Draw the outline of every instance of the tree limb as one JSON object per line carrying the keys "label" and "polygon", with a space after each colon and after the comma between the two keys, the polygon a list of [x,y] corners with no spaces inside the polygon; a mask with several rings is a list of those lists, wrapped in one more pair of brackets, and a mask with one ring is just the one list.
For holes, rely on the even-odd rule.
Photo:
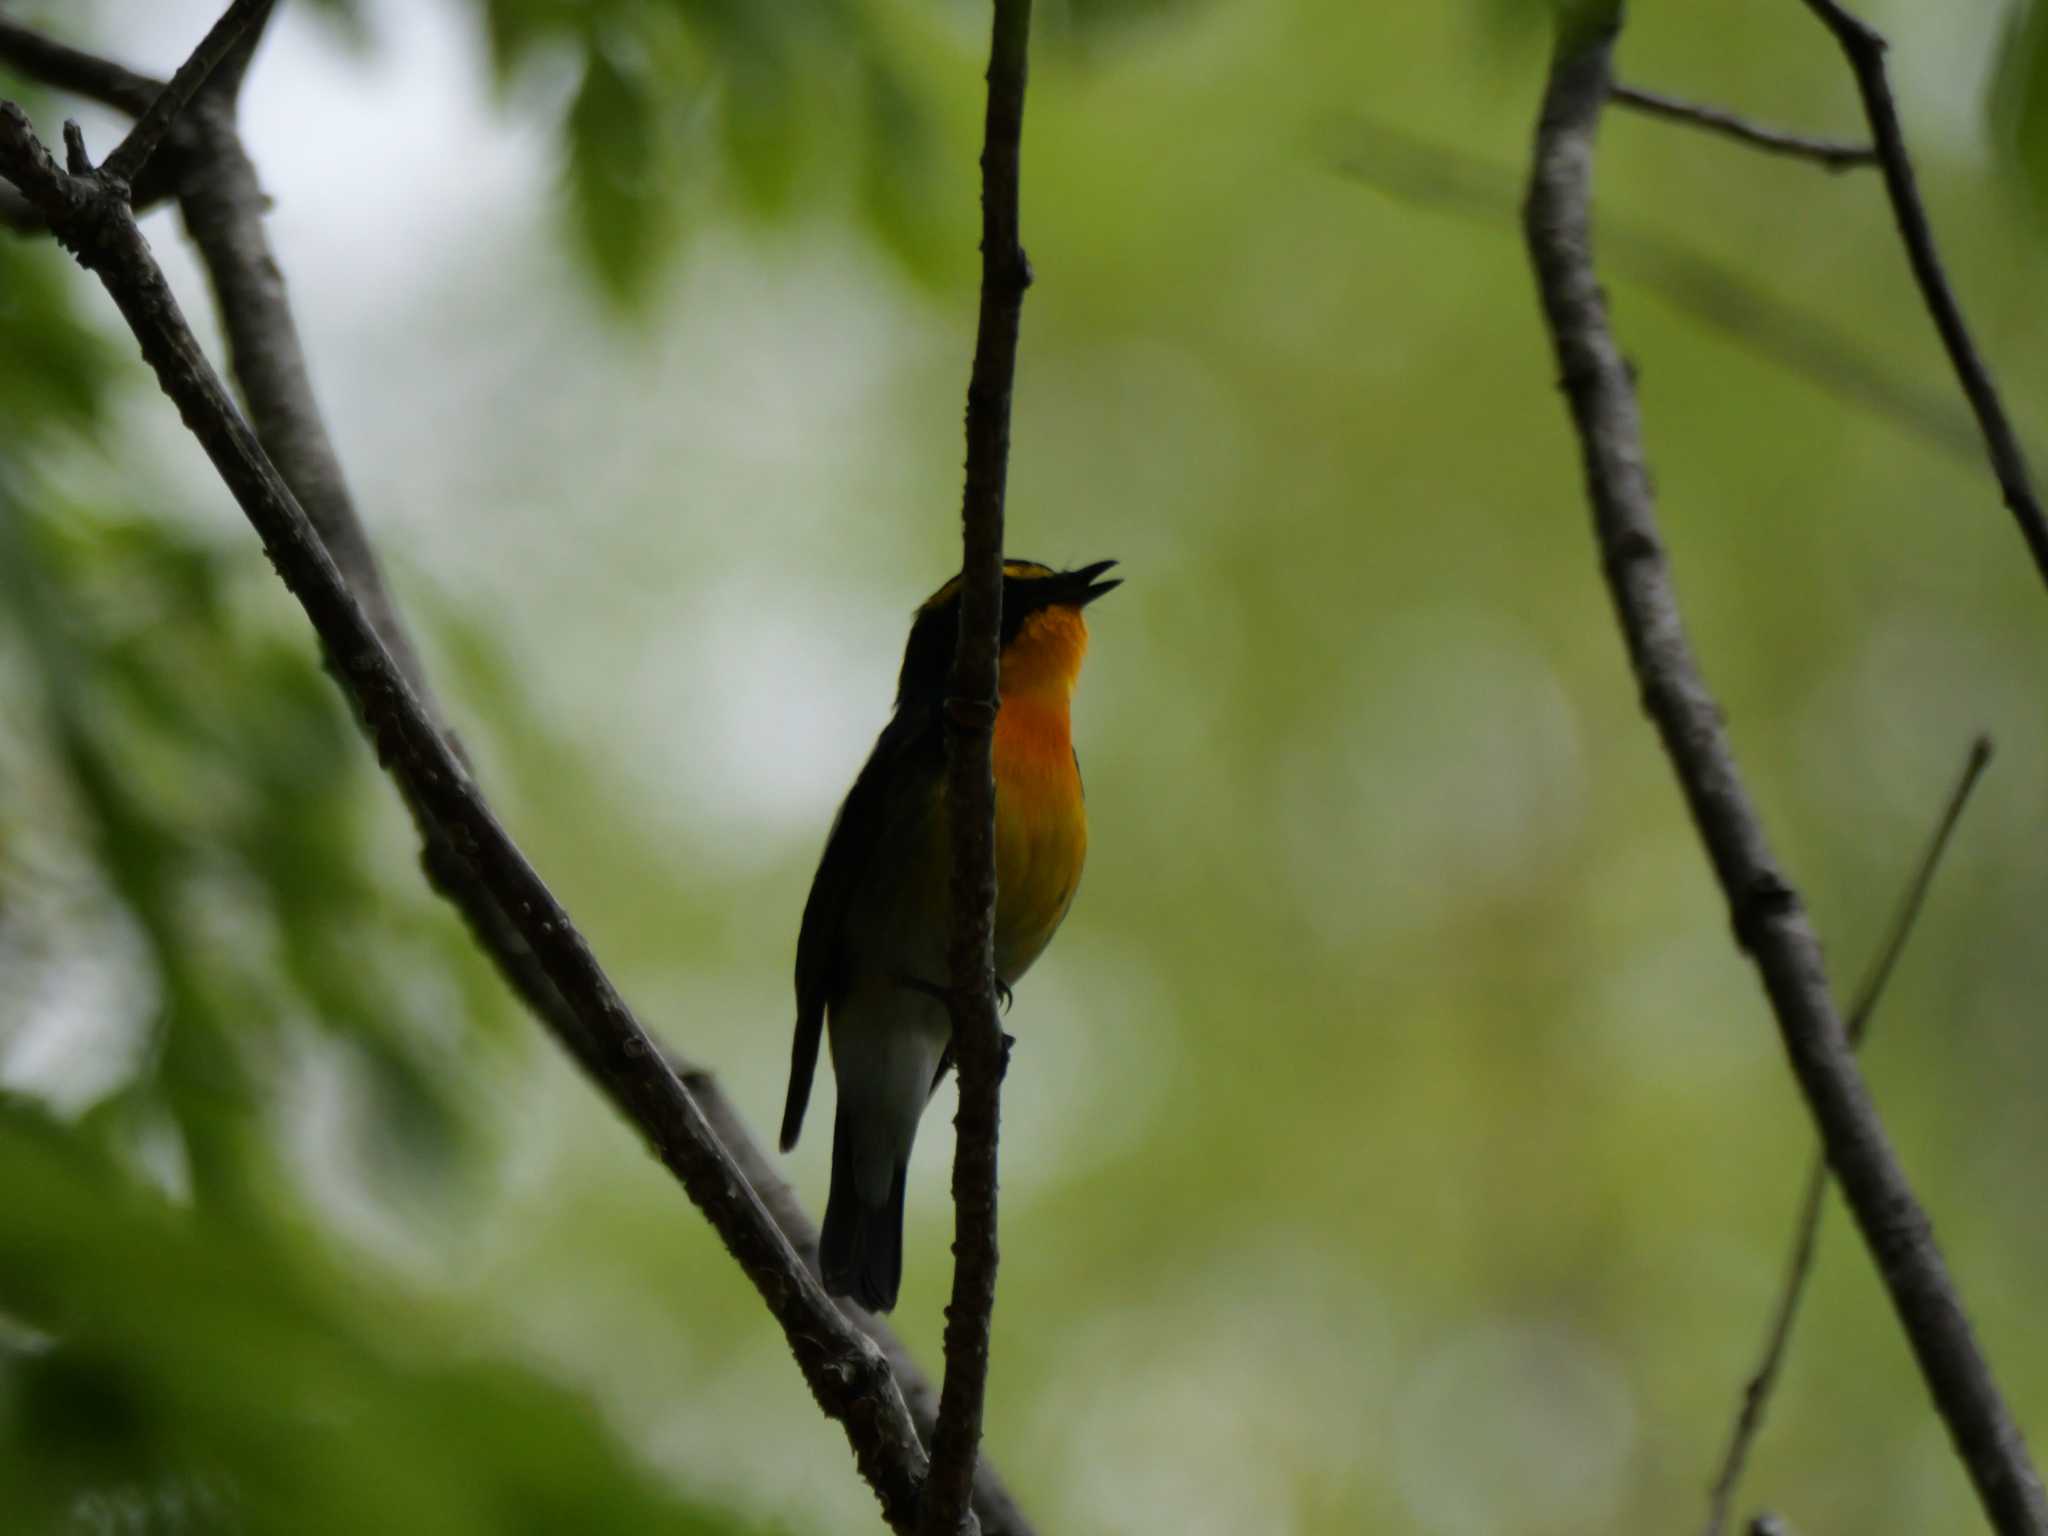
{"label": "tree limb", "polygon": [[1657,726],[1730,909],[1736,940],[1758,967],[1792,1067],[1818,1127],[1830,1166],[1854,1214],[1929,1388],[1994,1528],[2008,1536],[2048,1533],[2048,1505],[2024,1443],[1972,1333],[1937,1245],[1871,1101],[1828,988],[1820,950],[1797,893],[1779,868],[1739,774],[1717,705],[1705,685],[1684,630],[1656,522],[1631,373],[1613,338],[1593,265],[1590,205],[1595,134],[1609,89],[1620,5],[1610,4],[1605,23],[1561,25],[1535,142],[1524,227],[1544,313],[1581,448],[1601,562],[1647,711]]}
{"label": "tree limb", "polygon": [[2032,483],[2023,451],[1989,370],[1974,343],[1940,257],[1890,89],[1885,63],[1886,39],[1833,0],[1801,0],[1835,38],[1844,53],[1859,90],[1898,229],[1915,278],[1965,396],[1977,418],[1991,466],[2041,576],[2048,581],[2048,521]]}
{"label": "tree limb", "polygon": [[1769,153],[1815,162],[1833,173],[1875,163],[1878,155],[1873,146],[1796,134],[1757,123],[1724,109],[1617,82],[1611,90],[1611,99],[1642,114],[1695,127]]}
{"label": "tree limb", "polygon": [[[1758,1433],[1781,1370],[1815,1254],[1827,1180],[1826,1160],[1816,1156],[1808,1173],[1778,1299],[1773,1308],[1759,1362],[1744,1385],[1734,1426],[1710,1492],[1704,1536],[1718,1536],[1725,1529],[1748,1455]],[[1993,751],[1988,737],[1980,736],[1973,744],[1966,763],[1905,890],[1886,937],[1856,995],[1845,1026],[1852,1049],[1860,1045],[1918,917],[1951,836]]]}
{"label": "tree limb", "polygon": [[959,1091],[952,1190],[955,1206],[954,1275],[944,1334],[945,1372],[920,1531],[926,1536],[951,1536],[963,1526],[981,1437],[997,1267],[998,1132],[1005,1047],[997,1013],[994,965],[995,800],[990,754],[998,696],[1005,500],[1011,409],[1022,301],[1032,276],[1019,239],[1020,152],[1031,0],[994,0],[982,168],[982,276],[976,346],[967,400],[960,633],[947,708],[949,727],[948,804],[953,852],[949,998]]}
{"label": "tree limb", "polygon": [[[107,287],[164,388],[262,538],[272,562],[309,617],[387,771],[402,782],[488,888],[570,1013],[560,1042],[580,1061],[703,1211],[774,1314],[820,1407],[840,1423],[892,1529],[911,1529],[928,1462],[885,1359],[840,1313],[796,1255],[676,1075],[639,1025],[563,909],[502,828],[367,619],[299,504],[239,415],[191,334],[115,180],[97,172],[68,174],[53,161],[16,105],[0,101],[0,172],[34,202],[59,239]],[[67,147],[73,163],[85,161],[82,136],[67,124]]]}

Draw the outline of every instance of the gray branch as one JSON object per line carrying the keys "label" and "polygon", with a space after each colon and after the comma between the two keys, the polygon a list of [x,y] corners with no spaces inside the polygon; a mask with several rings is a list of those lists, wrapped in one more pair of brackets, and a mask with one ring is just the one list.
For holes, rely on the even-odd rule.
{"label": "gray branch", "polygon": [[1928,1222],[1875,1110],[1829,990],[1819,946],[1797,893],[1780,869],[1740,776],[1718,707],[1707,688],[1685,633],[1656,519],[1632,377],[1612,334],[1593,262],[1591,206],[1595,135],[1611,86],[1611,54],[1619,22],[1589,27],[1566,20],[1561,29],[1535,139],[1524,226],[1543,310],[1581,449],[1600,559],[1647,713],[1658,729],[1729,907],[1736,941],[1756,964],[1832,1170],[1863,1235],[1929,1388],[1994,1527],[2007,1536],[2039,1536],[2048,1531],[2048,1505],[2024,1443],[1973,1334]]}

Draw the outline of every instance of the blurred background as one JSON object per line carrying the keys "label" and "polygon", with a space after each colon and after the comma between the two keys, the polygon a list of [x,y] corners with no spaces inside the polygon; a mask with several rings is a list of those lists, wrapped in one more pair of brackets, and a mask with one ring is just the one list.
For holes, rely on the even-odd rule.
{"label": "blurred background", "polygon": [[[1775,1288],[1812,1134],[1622,658],[1512,211],[1548,46],[1544,6],[1304,0],[1040,0],[1026,128],[1023,227],[1039,280],[1024,311],[1009,547],[1043,561],[1123,560],[1076,704],[1094,847],[1073,920],[1018,994],[1005,1099],[1003,1254],[987,1445],[1043,1531],[1613,1533],[1692,1526]],[[46,243],[8,238],[0,252],[0,1499],[21,1531],[871,1531],[876,1509],[757,1299],[677,1188],[511,1002],[419,879],[408,823],[320,671],[307,628],[95,286]],[[782,1102],[796,924],[828,820],[886,716],[909,610],[955,568],[987,7],[953,0],[358,0],[283,7],[249,78],[242,115],[330,424],[394,583],[498,807],[649,1024],[708,1065],[764,1134]],[[1845,987],[1855,980],[1976,730],[2000,748],[1878,1022],[1868,1069],[2020,1418],[2048,1452],[2044,798],[2043,600],[1905,271],[1880,188],[1616,112],[1598,170],[1606,281],[1633,360],[1686,615],[1755,790]],[[1952,275],[2039,461],[2047,461],[2048,6],[1873,0]],[[1809,1304],[1744,1496],[1810,1533],[1971,1529],[1975,1506],[1860,1246],[1831,1211]],[[1861,119],[1837,50],[1795,0],[1638,7],[1619,55],[1627,79],[1855,138]],[[950,1085],[912,1168],[902,1330],[934,1367],[949,1264]],[[15,4],[9,15],[168,74],[218,5]],[[216,334],[174,211],[144,223],[189,309]],[[103,154],[119,120],[1,77],[48,138],[75,111]],[[830,1153],[824,1104],[787,1170],[816,1211]]]}

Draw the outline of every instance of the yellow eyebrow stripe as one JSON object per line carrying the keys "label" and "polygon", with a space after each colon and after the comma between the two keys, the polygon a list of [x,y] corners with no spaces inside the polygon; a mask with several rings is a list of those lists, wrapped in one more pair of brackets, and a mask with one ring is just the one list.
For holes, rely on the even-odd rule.
{"label": "yellow eyebrow stripe", "polygon": [[[1006,577],[1018,579],[1037,579],[1059,574],[1051,568],[1036,562],[1019,560],[1006,561],[1004,569]],[[962,579],[957,575],[948,581],[919,607],[921,611],[941,606],[957,595]]]}

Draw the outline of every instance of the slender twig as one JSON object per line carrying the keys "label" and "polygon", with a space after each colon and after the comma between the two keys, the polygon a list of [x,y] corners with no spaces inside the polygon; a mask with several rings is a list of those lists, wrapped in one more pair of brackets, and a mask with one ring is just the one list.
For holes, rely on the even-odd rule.
{"label": "slender twig", "polygon": [[1763,125],[1724,109],[1617,82],[1612,89],[1611,100],[1645,115],[1692,126],[1769,153],[1811,161],[1833,172],[1874,164],[1878,155],[1872,146],[1803,135]]}
{"label": "slender twig", "polygon": [[[767,1303],[821,1407],[840,1423],[892,1529],[910,1531],[929,1463],[883,1356],[835,1307],[779,1230],[681,1082],[633,1016],[566,913],[504,830],[383,645],[300,506],[235,408],[192,336],[115,180],[97,172],[68,174],[56,165],[17,106],[0,101],[0,172],[35,202],[57,237],[107,287],[166,391],[262,538],[270,558],[317,630],[329,661],[385,764],[485,883],[571,1014],[562,1040],[698,1204]],[[83,137],[67,124],[68,158],[84,163]]]}
{"label": "slender twig", "polygon": [[1534,145],[1524,224],[1543,309],[1581,449],[1602,566],[1647,712],[1656,724],[1727,902],[1737,942],[1758,966],[1786,1051],[1840,1184],[1928,1385],[1995,1529],[2012,1536],[2048,1533],[2048,1505],[2025,1445],[1975,1339],[1923,1209],[1910,1187],[1862,1078],[1830,992],[1817,939],[1768,842],[1734,759],[1720,710],[1702,679],[1682,622],[1656,519],[1631,371],[1612,335],[1592,259],[1591,192],[1595,134],[1608,95],[1616,23],[1561,27]]}
{"label": "slender twig", "polygon": [[102,164],[101,174],[132,185],[191,98],[203,87],[216,68],[235,48],[242,35],[269,12],[275,0],[234,0],[190,56]]}
{"label": "slender twig", "polygon": [[981,1436],[998,1258],[997,1231],[998,1133],[1004,1054],[994,975],[995,798],[990,756],[998,690],[1005,500],[1012,400],[1022,302],[1032,276],[1019,239],[1020,154],[1031,0],[994,0],[982,157],[982,275],[976,345],[967,398],[960,633],[947,707],[949,738],[948,803],[953,852],[949,998],[959,1089],[952,1191],[955,1204],[954,1274],[944,1333],[945,1371],[920,1530],[927,1536],[952,1536],[965,1520]]}
{"label": "slender twig", "polygon": [[[1647,225],[1608,213],[1603,226],[1604,264],[1691,318],[1856,408],[1920,438],[1961,463],[1981,463],[1981,440],[1967,408],[1945,389],[1928,389],[1912,378],[1898,375],[1872,357],[1856,336],[1777,296],[1737,270]],[[1517,173],[1446,144],[1420,137],[1389,121],[1351,115],[1341,125],[1343,143],[1333,159],[1339,173],[1406,203],[1504,229],[1511,223],[1520,188]]]}
{"label": "slender twig", "polygon": [[1973,340],[1939,254],[1889,84],[1885,62],[1886,44],[1884,37],[1833,0],[1801,0],[1838,41],[1859,89],[1898,229],[1919,288],[1961,386],[1977,418],[1994,475],[2042,577],[2048,581],[2048,519],[2033,485],[2023,450],[1989,370]]}
{"label": "slender twig", "polygon": [[1858,1047],[1866,1037],[1872,1019],[1920,915],[1936,873],[1974,789],[1994,754],[1990,737],[1980,734],[1973,742],[1962,769],[1902,897],[1883,942],[1855,995],[1846,1023],[1850,1044]]}
{"label": "slender twig", "polygon": [[[1826,1161],[1817,1154],[1809,1169],[1780,1290],[1767,1329],[1765,1344],[1756,1367],[1745,1383],[1733,1428],[1711,1489],[1704,1536],[1718,1536],[1725,1529],[1750,1449],[1760,1431],[1771,1395],[1780,1374],[1816,1250],[1827,1179]],[[1852,1049],[1861,1042],[1914,927],[1953,833],[1993,750],[1988,737],[1980,736],[1973,742],[1968,758],[1906,887],[1885,938],[1855,996],[1846,1024]]]}
{"label": "slender twig", "polygon": [[[269,203],[240,139],[235,112],[241,71],[268,18],[258,18],[172,130],[193,139],[174,179],[183,215],[215,294],[229,348],[230,368],[259,441],[299,500],[346,582],[429,715],[445,722],[355,506],[314,394],[289,296],[263,226]],[[581,1039],[581,1024],[486,886],[401,784],[422,839],[422,863],[435,890],[453,905],[514,993],[559,1040]],[[816,1275],[818,1231],[770,1158],[765,1155],[712,1072],[670,1050],[671,1065],[791,1246]],[[93,82],[132,82],[137,88],[108,103],[138,113],[163,83],[0,22],[0,61],[43,83],[108,100]],[[937,1418],[937,1389],[887,1322],[841,1301],[840,1306],[886,1355],[920,1438],[928,1444]],[[985,1536],[1029,1536],[1033,1529],[990,1458],[982,1456],[976,1465],[973,1506]],[[27,212],[25,227],[48,230],[40,212],[9,189],[0,190]],[[147,174],[154,180],[165,159],[161,152]]]}

